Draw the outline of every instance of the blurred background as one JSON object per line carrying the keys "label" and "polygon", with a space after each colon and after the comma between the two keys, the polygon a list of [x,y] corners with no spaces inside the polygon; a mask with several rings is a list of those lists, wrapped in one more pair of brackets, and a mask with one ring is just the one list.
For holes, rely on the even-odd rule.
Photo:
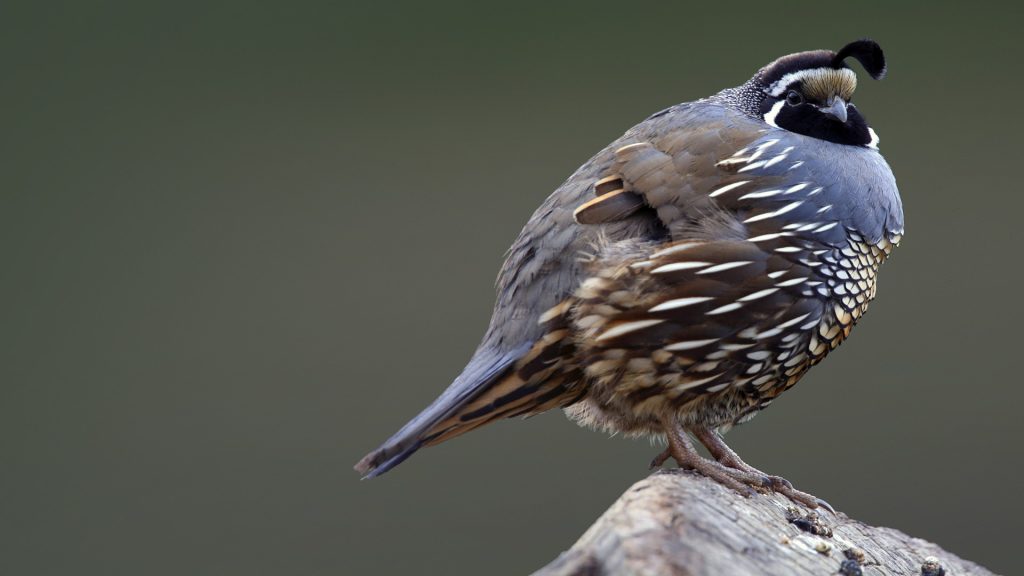
{"label": "blurred background", "polygon": [[361,483],[351,466],[434,398],[462,368],[486,327],[502,254],[536,206],[590,155],[652,112],[741,83],[776,56],[872,36],[888,54],[890,75],[883,83],[862,78],[856,101],[876,130],[902,190],[907,216],[906,240],[883,270],[878,300],[851,340],[782,399],[728,439],[751,464],[786,477],[862,521],[902,529],[1003,573],[1017,566],[1024,393],[1019,370],[1021,210],[1018,170],[1021,134],[1018,14],[980,5],[869,3],[588,3],[473,3],[132,3],[4,4],[0,16],[0,59],[3,63],[0,213],[2,314],[0,352],[0,572],[7,574],[523,574],[542,566],[571,544],[620,493],[645,474],[655,447],[579,429],[558,413],[495,425],[418,454],[386,477]]}

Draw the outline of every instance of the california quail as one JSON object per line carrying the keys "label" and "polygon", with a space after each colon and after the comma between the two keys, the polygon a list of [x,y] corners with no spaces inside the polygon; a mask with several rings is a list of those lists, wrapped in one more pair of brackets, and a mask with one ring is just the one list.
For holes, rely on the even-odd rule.
{"label": "california quail", "polygon": [[[512,246],[497,281],[497,300],[488,332],[463,372],[437,400],[354,467],[367,476],[380,476],[421,448],[452,438],[496,419],[562,408],[572,420],[598,429],[667,439],[668,448],[654,460],[656,466],[671,458],[744,493],[755,487],[772,489],[813,507],[820,501],[744,463],[719,435],[754,416],[847,337],[875,294],[877,270],[903,234],[903,210],[892,172],[877,149],[878,137],[851,102],[858,78],[843,61],[852,56],[877,80],[887,71],[881,48],[872,40],[859,40],[836,52],[820,50],[787,55],[764,67],[745,83],[696,102],[679,104],[650,116],[584,164],[539,207]],[[694,449],[686,433],[703,443],[715,460],[704,459]]]}

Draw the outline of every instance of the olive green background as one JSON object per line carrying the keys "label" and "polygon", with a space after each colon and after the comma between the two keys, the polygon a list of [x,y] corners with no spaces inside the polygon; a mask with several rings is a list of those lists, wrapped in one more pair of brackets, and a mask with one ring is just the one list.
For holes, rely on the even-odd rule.
{"label": "olive green background", "polygon": [[1022,435],[1020,362],[1021,135],[1020,13],[994,6],[855,2],[587,3],[572,4],[386,3],[94,3],[4,5],[0,19],[0,163],[0,337],[0,572],[7,574],[523,574],[544,565],[565,548],[626,488],[644,475],[656,448],[576,428],[557,413],[494,425],[419,454],[383,478],[360,482],[350,466],[428,403],[458,373],[486,326],[502,254],[540,201],[589,156],[651,112],[741,83],[776,56],[873,36],[889,56],[889,79],[874,83],[862,74],[856,101],[879,134],[902,191],[907,217],[907,239],[883,269],[878,299],[849,342],[770,409],[728,437],[751,464],[786,477],[863,521],[900,528],[1001,572],[1018,572]]}

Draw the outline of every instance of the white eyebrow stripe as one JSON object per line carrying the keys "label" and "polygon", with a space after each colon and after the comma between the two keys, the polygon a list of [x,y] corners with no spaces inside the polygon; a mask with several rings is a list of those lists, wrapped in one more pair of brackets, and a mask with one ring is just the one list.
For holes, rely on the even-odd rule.
{"label": "white eyebrow stripe", "polygon": [[792,84],[809,76],[814,76],[824,74],[831,74],[838,73],[852,75],[855,82],[856,76],[852,70],[844,68],[836,69],[826,67],[800,70],[786,74],[770,86],[768,92],[771,96],[778,97]]}

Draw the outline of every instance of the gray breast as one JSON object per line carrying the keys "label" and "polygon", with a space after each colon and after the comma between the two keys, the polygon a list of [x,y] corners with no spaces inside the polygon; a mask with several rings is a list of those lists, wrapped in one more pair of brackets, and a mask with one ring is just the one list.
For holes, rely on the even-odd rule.
{"label": "gray breast", "polygon": [[786,227],[809,239],[835,246],[846,243],[848,232],[855,232],[867,242],[873,244],[892,234],[902,234],[904,226],[902,204],[891,169],[877,150],[858,146],[836,144],[777,129],[764,131],[763,136],[725,161],[734,171],[771,184],[758,191],[743,190],[746,200],[760,212],[786,211],[775,218],[780,228]]}

